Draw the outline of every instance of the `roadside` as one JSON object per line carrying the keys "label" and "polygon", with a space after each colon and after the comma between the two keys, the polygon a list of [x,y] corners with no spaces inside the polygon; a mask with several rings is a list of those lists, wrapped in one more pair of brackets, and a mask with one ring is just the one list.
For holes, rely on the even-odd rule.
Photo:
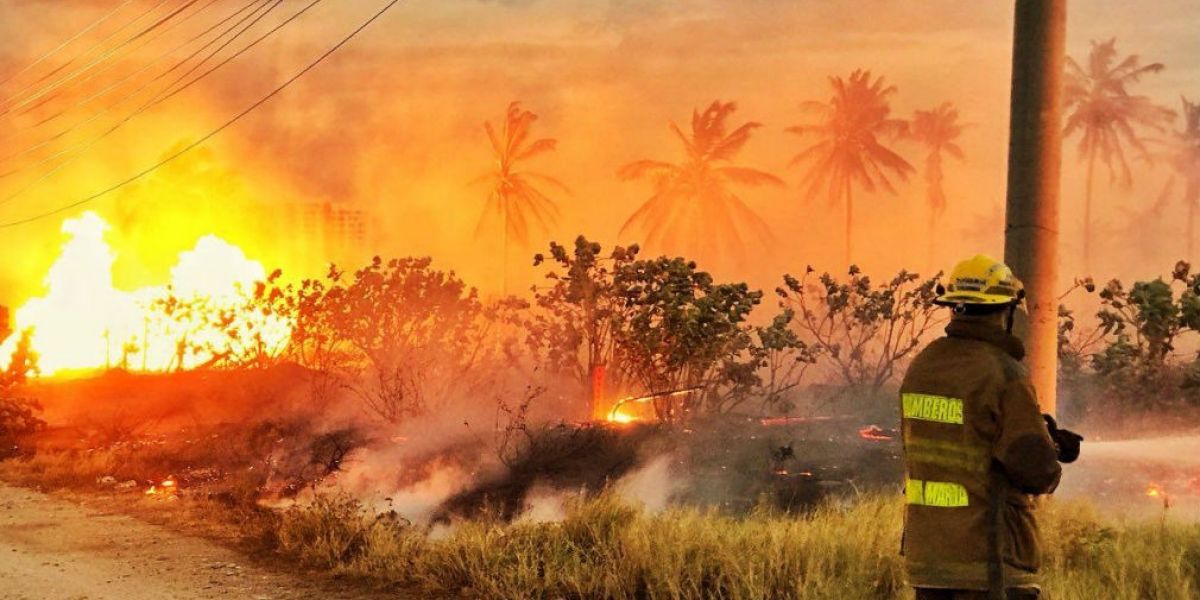
{"label": "roadside", "polygon": [[[168,596],[174,600],[195,600],[219,598],[315,600],[319,599],[372,600],[384,598],[416,598],[409,594],[377,592],[363,589],[352,581],[339,581],[317,573],[310,577],[268,569],[241,553],[214,542],[177,531],[176,527],[150,523],[113,510],[113,499],[64,499],[0,483],[0,600],[159,600]],[[169,520],[179,512],[171,508],[158,511],[163,519]]]}

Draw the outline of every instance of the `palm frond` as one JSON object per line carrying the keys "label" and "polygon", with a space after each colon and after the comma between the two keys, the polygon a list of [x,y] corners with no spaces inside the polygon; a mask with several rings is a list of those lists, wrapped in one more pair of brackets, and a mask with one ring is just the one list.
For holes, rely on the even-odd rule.
{"label": "palm frond", "polygon": [[[807,122],[788,128],[784,131],[804,136],[816,135],[819,141],[803,149],[789,161],[789,166],[806,165],[806,173],[800,182],[804,197],[812,199],[824,188],[832,201],[842,200],[851,186],[857,185],[872,193],[878,184],[894,193],[895,189],[891,182],[892,175],[902,179],[915,170],[903,158],[878,142],[879,138],[895,139],[911,133],[909,122],[889,117],[890,107],[887,98],[896,91],[895,86],[888,85],[883,77],[873,78],[869,70],[857,69],[846,78],[834,76],[829,79],[833,94],[826,103],[807,102],[802,105],[809,114],[822,109],[824,118],[821,122]],[[953,110],[946,103],[932,112]]]}
{"label": "palm frond", "polygon": [[518,155],[522,145],[529,135],[531,126],[537,117],[534,113],[521,109],[519,102],[512,102],[508,108],[505,125],[504,135],[505,139],[505,155],[510,157]]}
{"label": "palm frond", "polygon": [[519,175],[526,178],[544,183],[554,187],[567,194],[571,194],[572,192],[570,188],[563,182],[555,178],[543,174],[531,172],[520,172]]}
{"label": "palm frond", "polygon": [[513,158],[514,161],[520,161],[532,158],[544,153],[554,151],[558,140],[550,139],[540,139],[532,143],[524,149],[517,153]]}
{"label": "palm frond", "polygon": [[1079,157],[1089,160],[1094,156],[1099,157],[1109,173],[1111,183],[1127,184],[1133,178],[1125,156],[1125,145],[1136,150],[1143,159],[1149,159],[1149,154],[1137,129],[1163,132],[1174,115],[1173,111],[1156,105],[1144,96],[1130,94],[1126,86],[1138,81],[1144,74],[1160,72],[1163,68],[1160,63],[1142,64],[1135,54],[1119,59],[1114,37],[1104,41],[1093,40],[1086,67],[1071,59],[1067,60],[1067,81],[1064,90],[1064,105],[1068,111],[1063,128],[1064,137],[1080,133]]}
{"label": "palm frond", "polygon": [[722,167],[715,170],[718,175],[734,183],[751,187],[771,186],[786,187],[785,182],[775,175],[755,169],[742,167],[731,167]]}
{"label": "palm frond", "polygon": [[740,230],[731,232],[721,228],[739,228],[740,219],[735,219],[735,211],[724,204],[737,198],[728,192],[727,186],[740,185],[751,187],[784,184],[778,177],[764,171],[729,164],[745,146],[759,123],[749,122],[730,129],[728,119],[737,109],[736,103],[715,101],[706,107],[692,109],[691,132],[685,132],[674,122],[669,123],[671,131],[684,147],[686,157],[679,164],[655,160],[638,160],[618,168],[617,175],[620,180],[651,179],[654,185],[654,195],[637,209],[621,227],[622,235],[636,226],[642,228],[647,243],[677,242],[703,254],[715,247],[707,240],[711,232],[718,232],[722,239],[737,245],[741,244]]}
{"label": "palm frond", "polygon": [[541,139],[528,143],[532,125],[538,116],[530,111],[522,109],[518,101],[508,104],[502,128],[498,129],[489,122],[483,124],[496,159],[495,170],[473,180],[470,184],[489,183],[492,187],[474,234],[479,237],[486,223],[498,219],[502,221],[500,225],[513,240],[523,245],[528,244],[530,216],[538,226],[545,228],[557,217],[558,209],[554,203],[531,184],[535,180],[567,191],[566,186],[557,180],[540,174],[513,170],[514,164],[555,150],[557,142],[552,139]]}
{"label": "palm frond", "polygon": [[637,223],[647,218],[648,214],[654,211],[656,206],[666,202],[665,198],[669,192],[659,192],[652,196],[639,207],[623,224],[618,233],[620,235],[624,236],[631,227],[635,227]]}
{"label": "palm frond", "polygon": [[770,225],[737,196],[730,195],[727,199],[725,203],[734,213],[735,221],[739,221],[745,224],[746,228],[750,229],[760,241],[767,243],[772,242],[774,238]]}
{"label": "palm frond", "polygon": [[495,155],[498,157],[504,156],[504,150],[505,144],[501,140],[490,122],[485,122],[484,127],[487,134]]}
{"label": "palm frond", "polygon": [[533,214],[542,225],[550,226],[560,217],[560,212],[556,204],[548,197],[539,190],[523,181],[516,191],[517,196],[520,200],[521,208]]}
{"label": "palm frond", "polygon": [[680,173],[681,168],[676,165],[660,161],[648,160],[640,160],[625,165],[618,169],[617,173],[617,177],[622,180],[627,180],[642,179],[648,177],[656,178],[669,177]]}
{"label": "palm frond", "polygon": [[792,158],[788,163],[788,167],[792,167],[814,159],[815,158],[831,156],[837,142],[833,139],[825,139],[803,150]]}
{"label": "palm frond", "polygon": [[732,160],[748,141],[753,130],[761,126],[760,123],[749,122],[741,126],[726,136],[715,141],[714,145],[707,154],[713,160],[725,161]]}

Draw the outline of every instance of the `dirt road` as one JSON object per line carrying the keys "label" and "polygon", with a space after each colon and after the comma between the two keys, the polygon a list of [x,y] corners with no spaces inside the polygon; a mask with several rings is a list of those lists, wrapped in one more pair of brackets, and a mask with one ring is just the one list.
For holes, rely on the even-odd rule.
{"label": "dirt road", "polygon": [[0,600],[113,600],[286,599],[301,600],[334,599],[361,600],[412,596],[384,595],[342,588],[335,582],[306,579],[253,566],[239,553],[205,540],[176,534],[160,526],[27,490],[0,485]]}

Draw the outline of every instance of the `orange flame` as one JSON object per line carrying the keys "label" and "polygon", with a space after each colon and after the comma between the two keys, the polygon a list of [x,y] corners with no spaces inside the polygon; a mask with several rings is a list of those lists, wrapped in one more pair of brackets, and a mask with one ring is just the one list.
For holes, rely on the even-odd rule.
{"label": "orange flame", "polygon": [[872,425],[865,428],[860,429],[859,432],[860,437],[867,440],[878,441],[888,441],[894,439],[884,430],[876,425]]}
{"label": "orange flame", "polygon": [[1170,496],[1164,487],[1154,483],[1152,483],[1147,488],[1146,492],[1147,496],[1153,498],[1161,500],[1164,512],[1164,519],[1166,511],[1172,506],[1172,501]]}
{"label": "orange flame", "polygon": [[626,424],[635,422],[639,419],[633,416],[618,412],[609,413],[607,420],[613,423]]}
{"label": "orange flame", "polygon": [[[135,348],[136,360],[123,366],[132,370],[162,371],[171,368],[192,368],[229,349],[228,336],[213,328],[192,329],[196,325],[152,318],[150,305],[171,296],[186,300],[203,300],[204,310],[221,311],[237,310],[244,290],[250,291],[254,282],[267,278],[261,263],[248,259],[241,250],[209,234],[198,241],[194,249],[180,254],[169,285],[153,286],[131,291],[118,290],[113,286],[112,267],[117,257],[103,237],[110,226],[94,213],[87,212],[77,219],[66,220],[61,229],[70,237],[45,278],[46,295],[28,301],[14,313],[15,331],[33,327],[33,350],[39,354],[39,366],[43,376],[67,371],[111,367]],[[281,351],[290,334],[291,325],[278,317],[242,310],[238,313],[239,327],[255,328],[271,351]],[[185,337],[200,350],[180,357],[177,343]],[[0,358],[11,355],[17,340],[10,338],[0,349]]]}
{"label": "orange flame", "polygon": [[152,485],[144,494],[148,496],[161,496],[174,497],[178,495],[178,488],[177,483],[171,476],[162,481],[160,485],[161,487]]}

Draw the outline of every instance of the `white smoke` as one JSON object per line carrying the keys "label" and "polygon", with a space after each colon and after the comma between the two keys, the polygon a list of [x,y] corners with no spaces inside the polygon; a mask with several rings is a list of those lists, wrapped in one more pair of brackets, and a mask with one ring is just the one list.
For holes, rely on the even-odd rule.
{"label": "white smoke", "polygon": [[621,496],[640,502],[648,512],[655,513],[660,512],[666,508],[674,497],[685,488],[685,482],[672,473],[671,466],[674,461],[670,455],[659,455],[640,468],[631,472],[617,483],[616,490]]}

